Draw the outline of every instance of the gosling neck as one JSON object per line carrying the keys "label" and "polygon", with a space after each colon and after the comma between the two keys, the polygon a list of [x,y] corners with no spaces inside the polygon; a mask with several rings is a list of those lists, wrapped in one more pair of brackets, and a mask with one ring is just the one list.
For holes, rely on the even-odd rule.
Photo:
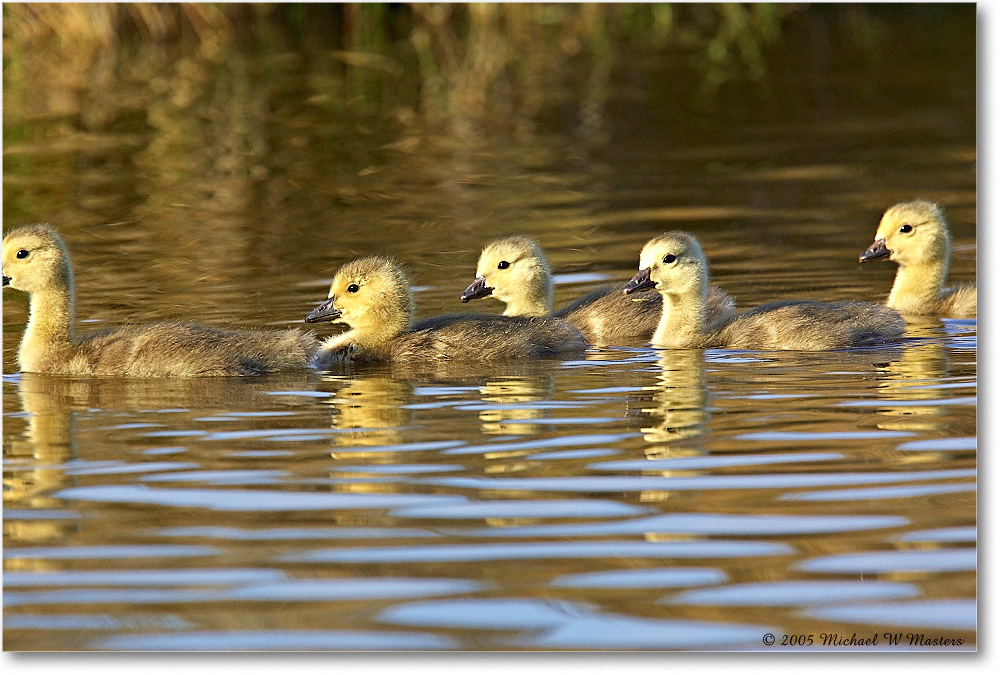
{"label": "gosling neck", "polygon": [[551,313],[553,292],[551,283],[546,284],[528,284],[518,289],[516,293],[496,297],[507,304],[503,314],[507,316],[547,316]]}
{"label": "gosling neck", "polygon": [[682,294],[662,290],[663,308],[658,326],[652,337],[652,344],[661,347],[687,347],[696,345],[705,334],[705,324],[707,293],[707,284],[702,283],[698,288]]}
{"label": "gosling neck", "polygon": [[29,319],[19,349],[19,363],[22,371],[35,371],[45,356],[57,350],[71,346],[74,333],[74,307],[72,273],[67,269],[51,287],[31,293],[29,303]]}
{"label": "gosling neck", "polygon": [[922,313],[938,301],[948,270],[948,260],[944,259],[915,264],[900,265],[891,291],[885,305],[902,312]]}
{"label": "gosling neck", "polygon": [[368,324],[352,328],[341,334],[326,339],[321,345],[319,351],[330,353],[345,351],[353,358],[379,360],[389,353],[392,341],[407,330],[410,323],[407,316],[398,321],[387,322],[380,325],[372,325]]}

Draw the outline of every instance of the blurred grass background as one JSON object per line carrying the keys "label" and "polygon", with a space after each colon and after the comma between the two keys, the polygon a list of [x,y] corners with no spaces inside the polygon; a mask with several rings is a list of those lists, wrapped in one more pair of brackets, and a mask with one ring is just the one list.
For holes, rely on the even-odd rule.
{"label": "blurred grass background", "polygon": [[[324,221],[333,207],[409,201],[398,194],[401,182],[423,191],[446,185],[466,196],[483,186],[559,180],[613,184],[617,161],[635,164],[637,151],[654,143],[679,148],[721,139],[725,129],[793,124],[785,133],[800,133],[810,119],[830,128],[865,108],[871,128],[883,123],[889,136],[898,122],[878,122],[904,111],[922,125],[935,122],[920,111],[932,105],[964,113],[934,126],[963,139],[975,135],[975,4],[634,3],[568,4],[393,3],[349,4],[287,3],[9,3],[3,3],[4,113],[4,217],[15,220],[44,217],[66,223],[144,219],[160,221],[259,218]],[[663,191],[664,172],[650,170],[650,191]],[[759,146],[750,159],[773,161],[774,147]],[[471,207],[460,218],[474,223],[485,217]],[[709,173],[735,164],[706,161]],[[511,190],[508,207],[525,202]],[[180,202],[193,211],[172,217]],[[558,166],[558,179],[544,172]]]}
{"label": "blurred grass background", "polygon": [[880,18],[887,11],[870,5],[741,4],[737,3],[602,3],[598,4],[400,3],[319,4],[137,3],[3,3],[5,68],[31,48],[61,50],[71,66],[117,51],[123,46],[187,45],[205,59],[223,59],[235,43],[266,51],[332,47],[346,66],[355,67],[348,93],[381,107],[387,86],[408,86],[424,114],[448,114],[457,109],[470,112],[513,94],[529,98],[544,90],[547,74],[563,72],[560,64],[573,59],[592,59],[596,68],[608,67],[608,54],[624,44],[651,54],[665,50],[687,52],[691,64],[701,69],[700,95],[708,95],[730,82],[763,82],[768,71],[769,59],[781,46],[784,26],[791,19],[805,15],[813,25],[817,50],[833,39],[852,41],[860,54],[869,53],[879,44]]}

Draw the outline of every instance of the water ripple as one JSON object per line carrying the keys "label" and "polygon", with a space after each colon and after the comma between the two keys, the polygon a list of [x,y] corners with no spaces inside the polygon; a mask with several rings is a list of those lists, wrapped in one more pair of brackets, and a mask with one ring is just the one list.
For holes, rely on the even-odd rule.
{"label": "water ripple", "polygon": [[275,630],[271,631],[253,631],[193,632],[162,634],[119,635],[95,641],[91,646],[96,649],[155,651],[249,651],[272,650],[408,650],[437,650],[458,648],[454,640],[441,636],[409,632],[405,633],[358,631]]}
{"label": "water ripple", "polygon": [[665,514],[623,521],[557,525],[536,525],[493,528],[454,530],[448,533],[461,536],[506,537],[571,537],[661,533],[711,535],[743,535],[764,536],[859,531],[903,526],[908,522],[901,517],[883,516],[751,516],[733,514],[713,514],[691,513],[687,514]]}
{"label": "water ripple", "polygon": [[841,460],[844,456],[840,453],[822,453],[751,454],[737,454],[715,455],[700,457],[685,457],[661,459],[643,459],[599,462],[590,464],[586,468],[594,470],[622,471],[665,470],[681,470],[774,464]]}
{"label": "water ripple", "polygon": [[41,586],[80,586],[84,585],[147,586],[210,585],[264,583],[282,579],[286,576],[281,570],[256,568],[200,568],[194,569],[115,570],[111,571],[77,570],[57,572],[18,572],[10,571],[4,573],[4,588]]}
{"label": "water ripple", "polygon": [[325,539],[339,540],[344,539],[383,539],[439,537],[439,533],[411,528],[342,527],[336,528],[272,528],[249,530],[215,526],[167,527],[158,532],[159,536],[176,537],[192,537],[220,539],[238,541],[291,541]]}
{"label": "water ripple", "polygon": [[469,502],[465,504],[411,507],[394,510],[392,516],[407,518],[462,519],[527,518],[604,518],[633,515],[646,513],[648,509],[613,501],[580,499],[574,500],[501,500],[496,500]]}
{"label": "water ripple", "polygon": [[421,504],[463,503],[467,501],[464,497],[410,494],[397,494],[275,491],[255,490],[165,489],[152,488],[141,485],[111,485],[70,488],[56,492],[53,496],[58,499],[132,504],[150,504],[179,507],[199,507],[222,511],[277,511],[393,508]]}
{"label": "water ripple", "polygon": [[[562,436],[554,438],[536,439],[528,441],[500,443],[494,443],[482,445],[473,445],[445,450],[443,454],[449,455],[458,454],[480,454],[504,452],[509,452],[513,450],[529,450],[541,448],[613,444],[627,438],[638,436],[640,434],[629,433],[625,434],[601,434]],[[533,423],[538,420],[524,420]]]}
{"label": "water ripple", "polygon": [[931,495],[947,494],[970,491],[976,491],[977,487],[976,483],[964,483],[960,484],[930,485],[901,486],[874,488],[820,491],[784,495],[779,499],[791,501],[850,501],[910,498]]}
{"label": "water ripple", "polygon": [[975,476],[975,469],[957,469],[930,471],[811,474],[806,473],[668,477],[652,476],[571,476],[544,478],[491,478],[459,477],[422,480],[425,484],[477,489],[539,491],[610,492],[628,492],[650,490],[731,490],[800,488],[841,485],[889,483],[956,478]]}
{"label": "water ripple", "polygon": [[670,588],[720,584],[726,582],[728,578],[725,573],[718,569],[695,567],[667,567],[661,568],[626,569],[565,575],[554,578],[549,584],[554,587],[587,588]]}
{"label": "water ripple", "polygon": [[803,571],[825,573],[860,574],[873,574],[907,572],[935,572],[975,570],[977,563],[976,548],[961,548],[959,549],[895,551],[873,552],[834,555],[810,559],[798,564],[797,568]]}
{"label": "water ripple", "polygon": [[[828,621],[852,622],[872,624],[880,626],[896,626],[961,630],[977,630],[977,605],[975,599],[930,599],[904,602],[876,604],[838,605],[804,609],[801,615]],[[928,647],[941,648],[931,643]],[[940,636],[928,635],[932,639]],[[902,644],[909,646],[908,641]]]}
{"label": "water ripple", "polygon": [[346,549],[342,548],[316,550],[286,555],[281,559],[292,562],[389,563],[412,562],[445,562],[526,559],[543,560],[547,559],[619,557],[626,558],[715,558],[787,555],[793,552],[792,548],[783,544],[767,542],[706,540],[708,541],[674,541],[666,542],[620,541],[530,543],[488,543],[482,544],[363,548]]}
{"label": "water ripple", "polygon": [[797,581],[731,584],[725,587],[691,590],[676,594],[662,601],[672,604],[736,606],[795,606],[861,600],[908,598],[920,595],[920,590],[912,584],[897,582],[869,581],[809,581]]}
{"label": "water ripple", "polygon": [[125,545],[58,547],[4,548],[3,555],[4,559],[40,559],[44,560],[87,559],[111,559],[169,557],[192,557],[220,555],[221,551],[213,547],[190,545],[144,545]]}

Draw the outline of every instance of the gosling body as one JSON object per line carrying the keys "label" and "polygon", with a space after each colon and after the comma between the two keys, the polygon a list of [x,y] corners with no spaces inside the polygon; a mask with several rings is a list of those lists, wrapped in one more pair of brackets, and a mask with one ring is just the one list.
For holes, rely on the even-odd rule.
{"label": "gosling body", "polygon": [[[627,297],[622,295],[620,285],[606,285],[578,299],[552,314],[553,286],[552,274],[543,251],[534,240],[523,236],[510,236],[492,242],[483,249],[477,264],[476,279],[460,296],[463,302],[491,295],[505,304],[504,316],[553,316],[567,321],[581,331],[586,339],[593,344],[604,345],[650,339],[657,328],[662,312],[662,299],[656,294]],[[728,294],[716,286],[709,286],[706,319],[710,327],[722,326],[735,312],[735,304]]]}
{"label": "gosling body", "polygon": [[940,207],[930,201],[918,200],[896,204],[889,208],[882,217],[873,242],[859,257],[860,263],[885,257],[899,265],[892,289],[885,304],[907,315],[936,315],[954,318],[975,318],[977,314],[977,290],[974,284],[949,288],[945,286],[950,260],[951,240],[949,228]]}
{"label": "gosling body", "polygon": [[18,351],[18,363],[22,371],[55,374],[142,377],[183,376],[239,376],[305,368],[318,343],[314,337],[296,330],[280,331],[231,331],[212,327],[178,323],[131,325],[102,329],[88,334],[76,335],[74,329],[74,293],[72,269],[67,249],[55,231],[45,225],[27,225],[8,232],[3,242],[3,285],[29,293],[29,319]]}
{"label": "gosling body", "polygon": [[307,322],[331,321],[348,325],[349,331],[325,340],[314,358],[314,365],[321,368],[349,362],[474,361],[495,361],[509,359],[546,357],[585,350],[587,345],[582,333],[566,321],[534,316],[522,317],[457,314],[440,316],[412,323],[414,309],[409,277],[400,265],[391,258],[376,256],[351,261],[338,270],[331,285],[330,296],[306,317]]}
{"label": "gosling body", "polygon": [[663,298],[663,312],[652,340],[653,345],[664,347],[717,348],[763,350],[826,350],[877,344],[901,335],[906,325],[898,312],[888,307],[868,302],[822,302],[793,300],[770,303],[731,318],[719,327],[709,329],[705,322],[708,273],[708,266],[699,244],[692,235],[681,232],[669,232],[648,242],[640,255],[640,272],[624,287],[625,294],[656,289]]}

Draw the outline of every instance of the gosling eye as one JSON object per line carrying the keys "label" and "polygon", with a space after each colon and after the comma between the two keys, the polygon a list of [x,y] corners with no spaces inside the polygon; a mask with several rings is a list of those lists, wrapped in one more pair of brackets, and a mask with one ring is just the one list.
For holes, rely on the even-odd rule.
{"label": "gosling eye", "polygon": [[674,262],[676,260],[676,256],[672,254],[668,254],[663,257],[662,262],[666,264],[670,264]]}
{"label": "gosling eye", "polygon": [[904,233],[908,233],[912,231],[913,227],[909,224],[904,224],[899,228],[899,232]]}
{"label": "gosling eye", "polygon": [[348,293],[354,293],[358,292],[360,288],[358,284],[356,283],[352,283],[346,289]]}
{"label": "gosling eye", "polygon": [[16,254],[16,258],[21,259],[27,258],[28,257],[30,253],[28,250],[24,249],[19,249]]}
{"label": "gosling eye", "polygon": [[503,260],[499,262],[497,267],[501,270],[506,269],[510,266],[509,262],[505,260]]}

